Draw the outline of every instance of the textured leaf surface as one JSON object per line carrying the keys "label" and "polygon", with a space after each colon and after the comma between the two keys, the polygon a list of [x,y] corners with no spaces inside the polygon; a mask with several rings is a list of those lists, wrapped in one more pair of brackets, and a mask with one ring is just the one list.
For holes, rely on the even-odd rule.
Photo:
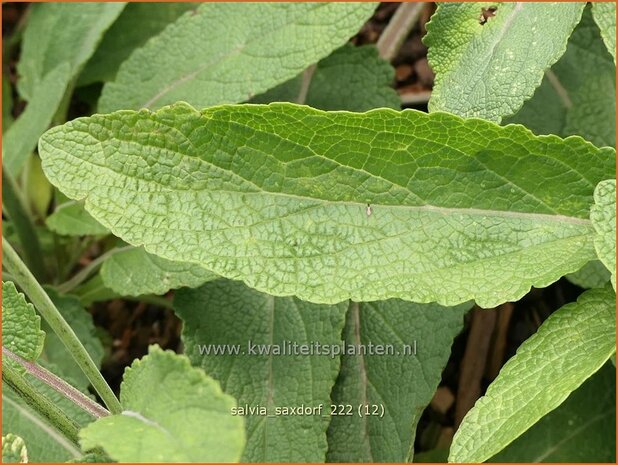
{"label": "textured leaf surface", "polygon": [[[387,301],[351,304],[344,332],[346,345],[392,345],[396,352],[392,355],[345,355],[342,359],[342,368],[332,395],[332,402],[337,405],[375,405],[384,407],[384,417],[376,416],[333,416],[328,432],[328,462],[411,462],[417,423],[422,413],[434,394],[449,356],[453,339],[462,329],[464,312],[472,306],[468,304],[453,308],[445,308],[435,304],[422,305],[392,299]],[[410,352],[404,355],[406,345]]]}
{"label": "textured leaf surface", "polygon": [[[427,34],[423,42],[429,47],[428,58],[431,66],[437,75],[429,106],[430,111],[446,111],[463,116],[475,116],[499,122],[502,117],[514,114],[541,83],[545,70],[551,67],[565,51],[568,38],[579,21],[585,4],[581,2],[567,3],[558,2],[542,3],[509,2],[505,3],[475,2],[441,3],[427,26]],[[485,24],[481,24],[480,17],[484,9],[497,6],[494,16],[489,18]]]}
{"label": "textured leaf surface", "polygon": [[611,274],[603,264],[598,260],[592,260],[577,272],[569,274],[565,276],[569,281],[583,288],[600,288],[605,286],[610,280]]}
{"label": "textured leaf surface", "polygon": [[90,306],[92,303],[100,301],[111,300],[121,296],[105,286],[103,283],[100,273],[97,273],[95,276],[79,287],[74,290],[74,294],[79,298],[81,303],[86,307]]}
{"label": "textured leaf surface", "polygon": [[600,3],[593,3],[592,8],[592,12],[595,20],[598,25],[605,44],[608,50],[614,58],[614,64],[616,60],[616,6],[615,2],[602,2]]}
{"label": "textured leaf surface", "polygon": [[28,455],[26,445],[21,437],[9,433],[5,436],[2,436],[2,463],[28,463]]}
{"label": "textured leaf surface", "polygon": [[197,8],[194,14],[184,15],[141,48],[135,51],[120,67],[115,82],[106,84],[99,103],[99,110],[105,113],[120,109],[158,108],[182,100],[200,108],[223,103],[235,103],[244,101],[292,78],[308,66],[316,62],[344,43],[359,30],[375,9],[376,3],[204,3]]}
{"label": "textured leaf surface", "polygon": [[138,296],[144,294],[154,294],[161,295],[172,289],[176,289],[180,287],[196,287],[206,282],[218,278],[215,274],[198,265],[182,262],[173,262],[148,253],[142,248],[124,250],[111,256],[104,262],[100,272],[104,285],[120,295]]}
{"label": "textured leaf surface", "polygon": [[171,3],[161,3],[129,3],[117,19],[107,31],[93,55],[87,63],[80,75],[78,85],[85,85],[95,82],[113,80],[121,63],[126,60],[135,49],[142,46],[152,37],[157,35],[167,26],[188,10],[195,8],[196,4],[187,2]]}
{"label": "textured leaf surface", "polygon": [[[346,44],[318,63],[313,73],[304,73],[252,99],[252,103],[290,102],[295,103],[304,103],[312,107],[324,110],[344,110],[360,112],[383,107],[399,109],[401,104],[399,96],[393,88],[394,70],[390,64],[379,57],[375,46],[356,47],[350,44]],[[302,102],[304,91],[307,95]],[[306,79],[311,79],[307,87]]]}
{"label": "textured leaf surface", "polygon": [[515,355],[504,366],[485,394],[467,414],[454,437],[449,458],[450,462],[483,462],[497,453],[527,430],[546,414],[556,408],[575,390],[607,361],[615,351],[616,316],[615,311],[615,294],[611,288],[588,290],[579,297],[577,301],[566,305],[554,313],[542,324],[537,333],[522,344]]}
{"label": "textured leaf surface", "polygon": [[102,418],[80,431],[80,442],[85,451],[100,447],[113,459],[122,462],[234,462],[240,458],[244,444],[243,420],[230,414],[231,408],[236,405],[235,400],[221,391],[219,384],[204,374],[202,370],[191,367],[188,358],[152,346],[147,356],[135,362],[126,370],[121,387],[121,402],[124,410],[122,414]]}
{"label": "textured leaf surface", "polygon": [[511,463],[516,462],[522,463],[555,462],[569,463],[580,462],[615,463],[616,437],[616,394],[615,369],[609,361],[601,370],[586,381],[582,386],[572,393],[562,405],[545,416],[536,424],[504,450],[492,458],[491,462]]}
{"label": "textured leaf surface", "polygon": [[86,209],[100,222],[125,241],[167,259],[199,264],[221,276],[245,281],[249,286],[274,295],[292,295],[318,303],[336,303],[344,300],[369,301],[393,297],[452,305],[475,299],[487,308],[523,296],[531,286],[543,287],[595,258],[592,228],[588,219],[595,184],[615,174],[615,151],[610,148],[598,149],[578,138],[536,137],[520,126],[501,127],[478,119],[465,120],[445,113],[429,114],[413,111],[375,110],[367,113],[325,112],[289,104],[221,106],[199,112],[182,103],[158,111],[122,112],[79,119],[48,131],[41,139],[40,151],[46,176],[72,199],[86,200]]}
{"label": "textured leaf surface", "polygon": [[77,236],[88,235],[104,235],[109,233],[109,230],[102,225],[97,221],[86,211],[80,202],[70,201],[58,206],[55,210],[46,220],[47,226],[53,231],[61,235]]}
{"label": "textured leaf surface", "polygon": [[43,78],[39,86],[34,89],[32,96],[24,111],[8,130],[2,140],[3,165],[13,176],[18,174],[26,161],[27,157],[36,147],[39,137],[47,130],[65,92],[69,77],[69,66],[65,63],[55,68]]}
{"label": "textured leaf surface", "polygon": [[[37,314],[32,304],[26,302],[24,295],[18,292],[13,282],[2,282],[2,345],[12,352],[29,361],[35,361],[40,355],[42,351],[45,338],[45,334],[40,327],[41,319]],[[21,367],[10,359],[5,359],[3,363],[8,363],[16,367]]]}
{"label": "textured leaf surface", "polygon": [[[183,337],[187,353],[194,365],[201,366],[206,372],[220,381],[224,390],[237,398],[240,406],[265,406],[268,414],[275,415],[277,407],[296,407],[302,405],[312,408],[323,404],[321,415],[291,415],[270,417],[250,413],[246,415],[247,444],[242,460],[254,462],[321,462],[325,460],[327,446],[326,435],[331,391],[339,370],[339,358],[326,355],[252,355],[248,343],[262,344],[264,348],[285,347],[287,343],[310,346],[315,342],[326,345],[337,345],[341,343],[341,336],[347,307],[345,303],[333,306],[311,304],[294,298],[275,297],[252,290],[241,283],[227,280],[218,280],[194,290],[182,289],[175,294],[174,308],[184,322]],[[209,344],[240,345],[240,355],[202,355],[199,348]]]}
{"label": "textured leaf surface", "polygon": [[597,235],[594,242],[598,257],[611,273],[611,280],[615,290],[616,284],[616,280],[615,276],[616,272],[616,180],[607,180],[599,183],[595,190],[594,196],[595,202],[591,209],[590,218]]}
{"label": "textured leaf surface", "polygon": [[33,4],[24,34],[18,70],[19,75],[18,90],[26,100],[30,100],[45,76],[60,64],[68,63],[70,68],[69,76],[73,78],[93,53],[103,34],[119,15],[125,6],[123,2],[66,3],[58,2]]}
{"label": "textured leaf surface", "polygon": [[569,40],[567,50],[560,60],[547,72],[541,85],[530,100],[526,102],[518,113],[504,121],[523,124],[537,134],[554,134],[564,137],[571,135],[579,135],[598,146],[615,146],[616,110],[616,84],[615,77],[616,69],[612,57],[607,51],[603,43],[597,26],[594,22],[588,6]]}

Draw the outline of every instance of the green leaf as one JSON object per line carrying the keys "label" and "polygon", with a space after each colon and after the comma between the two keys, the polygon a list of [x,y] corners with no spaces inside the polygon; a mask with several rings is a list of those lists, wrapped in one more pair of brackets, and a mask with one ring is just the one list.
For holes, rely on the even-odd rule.
{"label": "green leaf", "polygon": [[611,274],[603,264],[598,260],[592,260],[579,270],[577,272],[569,274],[565,276],[572,283],[586,289],[589,288],[603,288],[610,280]]}
{"label": "green leaf", "polygon": [[[245,411],[247,444],[242,461],[257,462],[324,462],[327,448],[326,431],[328,423],[323,416],[329,416],[330,394],[339,370],[339,356],[319,355],[277,355],[273,352],[294,344],[310,346],[315,343],[331,346],[340,344],[347,305],[343,303],[335,306],[315,305],[292,298],[273,297],[248,288],[241,283],[227,280],[217,280],[194,290],[182,289],[175,294],[174,309],[183,321],[183,339],[186,351],[192,362],[220,381],[224,390],[238,399],[240,408],[263,406],[269,415],[276,415],[276,408],[304,406],[311,408],[323,406],[321,411],[310,415],[282,415],[270,417]],[[239,345],[240,355],[205,354],[204,350],[219,345]],[[270,355],[259,353],[260,348],[272,351]]]}
{"label": "green leaf", "polygon": [[2,132],[4,135],[14,121],[14,118],[12,113],[13,109],[13,103],[12,88],[10,80],[6,73],[2,73]]}
{"label": "green leaf", "polygon": [[184,15],[134,53],[121,65],[115,81],[105,85],[99,104],[99,111],[105,113],[120,109],[158,108],[182,100],[200,108],[216,104],[242,102],[295,76],[304,69],[327,55],[354,35],[375,10],[376,3],[203,3],[191,14]]}
{"label": "green leaf", "polygon": [[[41,319],[37,314],[32,304],[26,302],[24,295],[18,292],[13,282],[6,282],[2,281],[2,345],[15,354],[29,361],[36,361],[42,352],[45,339],[45,334],[40,327]],[[21,369],[20,365],[7,358],[4,358],[4,363],[8,363],[15,367]]]}
{"label": "green leaf", "polygon": [[198,264],[223,277],[244,281],[252,288],[275,295],[292,295],[317,303],[336,303],[344,300],[369,301],[391,298],[452,305],[475,299],[480,306],[489,307],[522,297],[533,285],[540,288],[596,259],[592,243],[594,234],[588,218],[595,183],[615,175],[615,149],[598,149],[579,138],[537,137],[521,126],[501,127],[485,121],[440,113],[430,114],[414,111],[373,110],[367,113],[326,112],[289,104],[221,106],[199,112],[182,102],[154,113],[125,111],[79,119],[48,131],[40,140],[40,153],[47,178],[71,198],[85,201],[88,212],[125,241],[166,259]]}
{"label": "green leaf", "polygon": [[113,23],[125,6],[124,2],[66,3],[53,2],[32,5],[24,35],[18,70],[19,75],[18,90],[26,100],[31,100],[36,92],[46,88],[41,81],[49,73],[58,66],[69,63],[69,78],[75,76],[94,51],[106,29]]}
{"label": "green leaf", "polygon": [[[428,24],[424,43],[429,47],[428,58],[431,66],[437,75],[429,105],[430,111],[445,111],[467,117],[475,116],[498,122],[504,117],[515,113],[541,83],[545,70],[551,67],[565,51],[568,38],[579,21],[584,7],[585,2],[563,3],[534,3],[512,2],[501,3],[481,2],[441,3]],[[485,24],[481,24],[483,9],[495,7],[495,16],[488,18]]]}
{"label": "green leaf", "polygon": [[608,362],[599,372],[591,377],[579,388],[571,394],[563,404],[548,414],[504,450],[492,458],[491,462],[507,463],[570,462],[580,462],[615,463],[616,437],[616,369]]}
{"label": "green leaf", "polygon": [[80,300],[83,306],[88,307],[95,302],[110,300],[120,297],[118,294],[106,287],[103,283],[100,273],[97,273],[95,276],[73,291],[73,292]]}
{"label": "green leaf", "polygon": [[113,459],[122,462],[233,462],[240,458],[244,444],[243,422],[241,418],[229,414],[235,403],[234,399],[221,391],[219,384],[204,374],[203,370],[190,367],[189,359],[151,345],[148,356],[134,362],[125,372],[121,389],[121,400],[124,410],[122,414],[101,418],[80,431],[80,442],[85,451],[100,447]]}
{"label": "green leaf", "polygon": [[395,351],[393,355],[367,354],[343,355],[342,368],[332,395],[332,403],[336,405],[368,405],[371,413],[375,405],[380,410],[384,408],[383,416],[359,416],[355,411],[353,416],[333,416],[328,432],[328,462],[411,462],[417,425],[424,410],[431,400],[440,381],[442,372],[450,355],[453,338],[462,330],[464,313],[472,306],[467,304],[454,308],[445,308],[435,304],[421,305],[392,299],[387,301],[368,303],[351,303],[344,332],[346,344],[355,346],[372,344],[385,347],[392,345]]}
{"label": "green leaf", "polygon": [[615,294],[610,288],[588,290],[579,297],[576,303],[567,304],[553,314],[542,324],[537,333],[523,343],[515,355],[504,366],[483,397],[479,399],[465,417],[454,437],[449,458],[449,462],[482,462],[490,458],[526,431],[546,414],[562,404],[564,400],[607,361],[615,351],[616,316],[615,311]]}
{"label": "green leaf", "polygon": [[614,58],[614,64],[616,61],[616,4],[613,2],[607,2],[605,3],[593,3],[592,8],[592,12],[594,19],[598,25],[605,44],[608,50]]}
{"label": "green leaf", "polygon": [[554,134],[564,137],[578,134],[598,146],[615,146],[616,136],[616,82],[615,78],[616,68],[612,58],[603,44],[598,28],[591,17],[590,8],[586,8],[580,22],[569,39],[567,50],[560,60],[547,72],[541,85],[515,116],[506,119],[504,123],[521,123],[537,134]]}
{"label": "green leaf", "polygon": [[159,295],[164,294],[171,289],[176,289],[180,287],[197,287],[206,282],[218,278],[215,274],[198,265],[184,262],[176,262],[164,259],[148,253],[142,248],[123,250],[111,256],[104,261],[100,272],[104,285],[120,295],[137,296],[145,294],[154,294]]}
{"label": "green leaf", "polygon": [[84,209],[83,204],[73,201],[69,201],[58,206],[55,210],[46,220],[46,225],[53,231],[61,235],[77,236],[90,235],[104,235],[109,234],[109,230],[97,221]]}
{"label": "green leaf", "polygon": [[15,176],[20,172],[29,154],[35,149],[38,139],[49,126],[59,104],[63,97],[69,78],[69,64],[63,63],[56,67],[45,76],[34,90],[24,112],[19,117],[11,126],[3,137],[2,149],[3,159],[3,167]]}
{"label": "green leaf", "polygon": [[596,188],[594,194],[595,204],[591,207],[590,218],[593,226],[597,234],[594,241],[594,245],[598,256],[601,261],[611,273],[611,281],[615,290],[616,286],[616,179],[600,182]]}
{"label": "green leaf", "polygon": [[5,436],[2,436],[2,463],[27,463],[29,460],[26,445],[21,437],[9,433]]}
{"label": "green leaf", "polygon": [[78,85],[85,85],[93,83],[113,80],[120,66],[131,54],[137,48],[141,47],[152,37],[160,33],[169,24],[173,22],[185,12],[196,7],[195,3],[148,3],[139,3],[129,3],[105,34],[94,54],[87,63],[79,76]]}
{"label": "green leaf", "polygon": [[53,188],[45,176],[42,170],[40,158],[32,153],[27,159],[22,180],[22,190],[26,195],[30,204],[32,209],[39,218],[45,218],[53,195]]}
{"label": "green leaf", "polygon": [[[382,107],[400,109],[401,103],[398,94],[392,87],[394,76],[394,70],[390,64],[379,57],[377,50],[374,46],[357,47],[347,44],[319,62],[313,72],[309,70],[286,82],[252,99],[252,103],[288,102],[295,103],[304,103],[312,107],[324,110],[344,110],[360,112]],[[306,96],[302,102],[304,91]]]}

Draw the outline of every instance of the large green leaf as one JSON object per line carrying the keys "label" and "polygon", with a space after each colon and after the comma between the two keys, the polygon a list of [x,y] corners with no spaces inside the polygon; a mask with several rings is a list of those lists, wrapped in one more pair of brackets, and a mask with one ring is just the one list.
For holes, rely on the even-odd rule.
{"label": "large green leaf", "polygon": [[449,458],[449,462],[482,462],[490,458],[526,431],[546,414],[556,408],[575,390],[607,361],[615,351],[616,316],[615,311],[615,293],[609,288],[588,290],[579,297],[576,303],[567,304],[553,314],[542,324],[537,333],[522,344],[515,356],[508,361],[483,396],[467,414],[454,437]]}
{"label": "large green leaf", "polygon": [[49,126],[59,104],[63,97],[69,78],[69,67],[68,63],[63,63],[48,73],[34,90],[31,98],[24,111],[17,120],[13,123],[4,136],[2,143],[3,167],[14,176],[20,172],[30,153],[34,150],[41,135]]}
{"label": "large green leaf", "polygon": [[350,44],[346,44],[318,63],[313,71],[306,71],[294,78],[252,99],[251,103],[265,103],[278,102],[304,103],[312,107],[327,110],[366,111],[375,108],[385,107],[399,109],[401,105],[400,98],[392,86],[394,78],[394,69],[390,64],[379,57],[377,50],[374,46],[356,47]]}
{"label": "large green leaf", "polygon": [[100,112],[109,112],[120,109],[158,108],[182,100],[198,107],[245,101],[295,76],[308,66],[316,62],[344,43],[359,30],[375,9],[376,3],[203,3],[191,14],[184,15],[134,53],[121,65],[115,81],[105,85],[99,104]]}
{"label": "large green leaf", "polygon": [[[342,368],[332,395],[332,404],[355,407],[352,415],[337,415],[332,417],[328,433],[328,462],[408,462],[412,459],[416,427],[423,411],[432,399],[449,356],[453,338],[462,330],[464,313],[471,305],[467,304],[454,308],[445,308],[435,304],[422,305],[392,299],[385,301],[369,303],[351,303],[344,332],[346,345],[360,346],[392,347],[393,353],[389,355],[374,353],[343,355]],[[359,416],[356,409],[360,406],[368,405],[368,412],[375,414]]]}
{"label": "large green leaf", "polygon": [[592,243],[594,234],[588,218],[595,183],[615,175],[615,149],[598,149],[579,138],[537,137],[521,126],[500,127],[489,122],[441,113],[430,114],[414,111],[373,110],[367,113],[325,112],[290,104],[220,106],[199,112],[182,102],[154,113],[125,111],[79,119],[48,131],[39,141],[43,167],[48,179],[71,198],[86,201],[86,208],[97,220],[127,242],[167,259],[198,264],[222,276],[245,281],[249,286],[274,295],[293,295],[317,303],[378,300],[392,297],[451,305],[474,299],[485,308],[522,297],[532,285],[542,287],[596,258]]}
{"label": "large green leaf", "polygon": [[117,19],[105,34],[95,52],[85,66],[79,77],[78,85],[84,85],[99,81],[106,81],[113,80],[121,63],[126,60],[135,49],[142,46],[152,37],[160,33],[166,26],[174,21],[185,12],[196,7],[195,3],[184,2],[170,3],[137,2],[129,3]]}
{"label": "large green leaf", "polygon": [[[485,2],[455,2],[440,4],[427,27],[427,34],[423,42],[429,47],[428,58],[431,66],[436,73],[436,80],[429,105],[430,111],[446,111],[464,116],[476,116],[498,122],[504,117],[514,114],[533,93],[541,83],[545,70],[551,67],[565,51],[568,38],[579,21],[585,2],[562,3],[514,2],[497,3]],[[495,7],[494,15],[483,24],[481,19],[483,11]]]}
{"label": "large green leaf", "polygon": [[616,6],[615,2],[600,2],[592,4],[592,12],[594,19],[598,25],[602,36],[608,51],[610,52],[614,59],[614,64],[616,60]]}
{"label": "large green leaf", "polygon": [[[347,307],[345,303],[334,306],[310,304],[294,298],[275,297],[252,290],[241,283],[227,280],[217,280],[194,290],[180,290],[175,295],[174,308],[184,322],[183,337],[187,353],[194,365],[203,367],[206,372],[220,381],[224,390],[238,399],[240,407],[265,407],[263,414],[246,411],[247,446],[242,461],[259,462],[324,462],[327,448],[326,432],[330,408],[330,394],[339,370],[339,356],[329,355],[288,354],[293,345],[311,347],[315,342],[325,347],[339,346]],[[318,413],[277,415],[276,408],[305,406],[312,408],[321,406]],[[228,346],[238,347],[239,353],[216,354],[204,352]]]}
{"label": "large green leaf", "polygon": [[124,2],[65,3],[59,2],[32,4],[24,35],[18,69],[19,76],[18,89],[21,95],[27,100],[31,100],[35,92],[41,87],[43,78],[60,64],[69,63],[69,77],[76,75],[95,50],[105,31],[114,22],[125,6]]}
{"label": "large green leaf", "polygon": [[616,272],[616,179],[603,181],[596,187],[594,195],[595,203],[591,208],[590,217],[593,226],[597,234],[594,243],[598,257],[611,273],[611,280],[615,290],[616,286],[616,280],[615,276]]}
{"label": "large green leaf", "polygon": [[616,369],[609,361],[601,370],[586,381],[582,386],[572,393],[562,405],[548,414],[504,450],[492,458],[491,462],[507,463],[511,462],[528,463],[549,462],[616,463]]}
{"label": "large green leaf", "polygon": [[599,288],[604,287],[610,280],[611,274],[603,264],[598,260],[592,260],[587,264],[575,273],[567,274],[565,277],[571,282],[583,288]]}
{"label": "large green leaf", "polygon": [[607,51],[603,43],[597,26],[592,19],[590,8],[586,8],[581,20],[569,40],[567,50],[560,60],[546,73],[541,85],[530,100],[526,102],[518,113],[504,121],[523,124],[537,134],[554,134],[564,137],[571,135],[579,135],[599,146],[615,146],[616,136],[616,68],[611,56]]}
{"label": "large green leaf", "polygon": [[[40,327],[41,319],[36,313],[32,304],[26,302],[24,295],[18,292],[13,282],[2,282],[2,345],[15,354],[29,361],[36,361],[42,352],[45,339],[45,334]],[[8,363],[16,367],[20,365],[5,357],[3,363]]]}
{"label": "large green leaf", "polygon": [[2,436],[2,463],[27,463],[29,460],[26,445],[22,438],[10,433],[5,436]]}
{"label": "large green leaf", "polygon": [[147,356],[134,362],[125,372],[121,389],[122,414],[101,418],[80,431],[80,442],[85,451],[101,447],[112,459],[123,462],[234,462],[240,458],[244,444],[243,422],[241,417],[231,415],[231,410],[236,404],[235,400],[221,391],[219,384],[204,374],[201,369],[192,368],[187,358],[152,346]]}
{"label": "large green leaf", "polygon": [[101,269],[101,275],[104,285],[120,295],[137,296],[144,294],[163,294],[170,290],[185,286],[190,287],[196,287],[206,282],[218,278],[215,274],[198,265],[184,262],[176,262],[164,259],[148,253],[142,248],[124,250],[111,256],[105,260]]}
{"label": "large green leaf", "polygon": [[88,235],[104,235],[109,233],[109,230],[96,221],[83,207],[79,202],[71,201],[59,205],[51,215],[46,220],[46,225],[53,231],[61,235],[77,236]]}

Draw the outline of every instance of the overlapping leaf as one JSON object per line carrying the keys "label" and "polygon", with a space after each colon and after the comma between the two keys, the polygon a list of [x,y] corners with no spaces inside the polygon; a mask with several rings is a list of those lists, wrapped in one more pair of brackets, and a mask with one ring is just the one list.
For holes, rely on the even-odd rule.
{"label": "overlapping leaf", "polygon": [[592,4],[592,13],[596,22],[600,29],[604,41],[608,51],[610,52],[614,59],[614,64],[616,60],[616,6],[615,2],[600,2]]}
{"label": "overlapping leaf", "polygon": [[108,234],[109,230],[96,221],[83,207],[79,202],[70,201],[58,206],[52,214],[46,219],[46,223],[49,228],[58,234],[63,235],[77,236],[86,235],[101,235]]}
{"label": "overlapping leaf", "polygon": [[616,284],[616,184],[616,180],[608,180],[600,183],[595,190],[594,196],[595,202],[591,209],[590,218],[597,235],[594,242],[598,257],[611,273],[611,280],[615,290]]}

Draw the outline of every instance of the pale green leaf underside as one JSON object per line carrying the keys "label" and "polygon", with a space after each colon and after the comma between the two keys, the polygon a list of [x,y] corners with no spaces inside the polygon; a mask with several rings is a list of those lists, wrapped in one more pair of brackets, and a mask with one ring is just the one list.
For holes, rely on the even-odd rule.
{"label": "pale green leaf underside", "polygon": [[106,235],[110,231],[102,225],[89,214],[79,202],[69,201],[58,206],[55,210],[46,220],[46,225],[54,232],[61,235],[77,236],[88,235]]}
{"label": "pale green leaf underside", "polygon": [[608,361],[600,370],[569,396],[565,402],[553,411],[546,415],[520,437],[501,452],[492,458],[490,462],[505,463],[536,463],[543,462],[560,463],[615,463],[616,437],[616,369]]}
{"label": "pale green leaf underside", "polygon": [[[441,3],[427,26],[427,34],[423,42],[429,47],[428,58],[431,66],[436,73],[436,80],[429,105],[430,111],[446,111],[463,116],[474,116],[498,122],[504,117],[514,114],[533,93],[541,83],[545,70],[551,67],[565,51],[568,38],[580,19],[585,3],[581,2],[566,3],[562,2],[539,3],[509,2],[501,3],[481,2],[451,3]],[[480,24],[482,9],[497,6],[494,17],[489,18],[484,25]]]}
{"label": "pale green leaf underside", "polygon": [[[268,417],[253,413],[246,413],[247,444],[242,461],[255,462],[324,462],[327,448],[326,433],[331,391],[339,369],[339,357],[321,355],[254,355],[249,353],[248,343],[285,347],[286,343],[310,346],[316,342],[326,345],[340,345],[347,303],[332,306],[311,304],[291,297],[275,297],[252,290],[241,283],[227,280],[217,280],[194,290],[182,289],[175,294],[174,308],[183,321],[183,339],[187,354],[194,365],[202,367],[209,374],[220,381],[224,390],[238,399],[239,406],[264,406],[274,416],[276,407],[288,407],[304,405],[311,407],[324,406],[320,415],[293,415]],[[202,355],[199,347],[209,344],[239,344],[245,355]]]}
{"label": "pale green leaf underside", "polygon": [[[401,104],[399,96],[392,86],[394,78],[394,69],[389,63],[380,58],[374,45],[357,47],[348,43],[320,61],[312,73],[305,71],[298,76],[252,99],[250,103],[261,103],[282,102],[301,103],[323,110],[367,111],[376,108],[388,108],[399,109]],[[303,91],[307,91],[303,103]],[[311,79],[309,85],[305,83],[307,79]]]}
{"label": "pale green leaf underside", "polygon": [[27,157],[36,147],[38,139],[49,126],[64,93],[69,80],[69,65],[65,63],[55,68],[46,75],[35,89],[25,110],[11,126],[4,136],[2,142],[3,167],[15,177],[19,173],[27,159]]}
{"label": "pale green leaf underside", "polygon": [[594,241],[595,248],[598,256],[601,261],[611,273],[611,280],[615,290],[616,284],[616,280],[615,276],[616,270],[616,180],[607,180],[600,183],[595,190],[594,196],[595,204],[591,207],[590,218],[593,226],[597,234]]}
{"label": "pale green leaf underside", "polygon": [[28,463],[28,454],[26,445],[21,437],[9,433],[5,436],[2,436],[2,463]]}
{"label": "pale green leaf underside", "polygon": [[218,278],[215,274],[198,265],[184,262],[176,262],[164,259],[148,253],[142,248],[123,250],[111,256],[104,262],[100,272],[104,285],[120,295],[137,296],[144,294],[154,294],[159,295],[164,294],[171,289],[182,287],[196,287],[206,282]]}
{"label": "pale green leaf underside", "polygon": [[33,4],[24,34],[22,48],[18,68],[19,75],[18,90],[26,100],[30,100],[38,88],[42,86],[41,80],[60,64],[69,64],[69,77],[73,77],[91,56],[105,31],[114,21],[125,7],[125,3],[118,2],[69,3],[51,2],[47,3]]}
{"label": "pale green leaf underside", "polygon": [[515,116],[508,118],[503,122],[522,124],[537,134],[554,134],[563,137],[571,135],[579,135],[598,146],[615,146],[616,136],[616,69],[612,56],[608,53],[588,7],[587,7],[580,22],[569,39],[566,52],[552,68],[547,71],[541,85]]}
{"label": "pale green leaf underside", "polygon": [[336,303],[344,300],[369,301],[391,298],[452,305],[475,299],[482,306],[492,307],[506,300],[517,300],[533,286],[543,287],[595,258],[592,228],[588,218],[594,187],[600,180],[615,176],[615,150],[608,148],[598,149],[579,138],[536,137],[521,126],[502,127],[477,119],[466,120],[444,113],[429,114],[413,111],[376,110],[366,113],[326,112],[289,104],[219,106],[199,112],[185,104],[176,104],[154,113],[125,111],[79,119],[48,131],[41,139],[39,148],[46,176],[70,198],[86,201],[86,209],[100,222],[125,241],[166,259],[199,264],[219,275],[246,282],[249,286],[274,295],[292,295],[317,303]]}
{"label": "pale green leaf underside", "polygon": [[[392,355],[346,355],[342,357],[342,368],[332,394],[332,402],[337,405],[373,405],[384,406],[384,417],[332,416],[328,432],[328,462],[398,462],[402,463],[411,461],[417,424],[422,413],[434,394],[449,356],[453,339],[462,330],[464,313],[472,304],[466,304],[453,308],[445,308],[435,304],[423,305],[393,299],[385,301],[366,303],[351,303],[344,332],[345,342],[349,345],[370,344],[392,346],[396,352]],[[410,352],[403,354],[407,347]]]}
{"label": "pale green leaf underside", "polygon": [[158,34],[169,24],[174,21],[185,12],[196,7],[195,3],[182,2],[174,3],[166,3],[139,2],[128,4],[118,18],[107,31],[93,55],[86,64],[79,77],[78,85],[85,85],[95,82],[113,80],[119,67],[130,55],[135,49],[144,45],[148,39]]}
{"label": "pale green leaf underside", "polygon": [[615,351],[615,294],[610,288],[588,290],[578,298],[576,303],[567,304],[548,318],[535,335],[522,344],[515,356],[505,364],[499,375],[489,387],[486,393],[467,414],[454,437],[449,458],[449,462],[483,462],[504,448],[528,429],[547,413],[559,406],[566,398],[605,363]]}
{"label": "pale green leaf underside", "polygon": [[605,44],[608,50],[614,58],[614,64],[616,60],[616,6],[615,2],[600,2],[592,4],[592,12],[594,19],[598,25]]}
{"label": "pale green leaf underside", "polygon": [[194,14],[185,14],[131,55],[121,66],[114,82],[105,85],[99,104],[99,110],[104,113],[120,109],[158,108],[180,100],[186,101],[199,108],[224,103],[235,103],[244,101],[292,78],[308,66],[318,61],[343,44],[358,31],[375,9],[376,3],[204,3],[197,8]]}
{"label": "pale green leaf underside", "polygon": [[[41,319],[37,314],[32,304],[26,302],[24,295],[18,292],[13,282],[2,282],[2,345],[15,354],[29,361],[35,361],[40,355],[43,349],[43,345],[45,340],[45,334],[40,327]],[[3,363],[8,363],[14,366],[20,366],[11,360],[5,358]]]}
{"label": "pale green leaf underside", "polygon": [[151,345],[148,355],[132,364],[125,372],[121,389],[121,402],[124,410],[122,414],[101,418],[80,431],[80,442],[85,452],[100,446],[112,459],[122,462],[236,462],[240,458],[244,444],[243,418],[230,415],[231,408],[237,404],[232,397],[223,393],[217,382],[205,375],[201,369],[192,368],[187,358]]}

